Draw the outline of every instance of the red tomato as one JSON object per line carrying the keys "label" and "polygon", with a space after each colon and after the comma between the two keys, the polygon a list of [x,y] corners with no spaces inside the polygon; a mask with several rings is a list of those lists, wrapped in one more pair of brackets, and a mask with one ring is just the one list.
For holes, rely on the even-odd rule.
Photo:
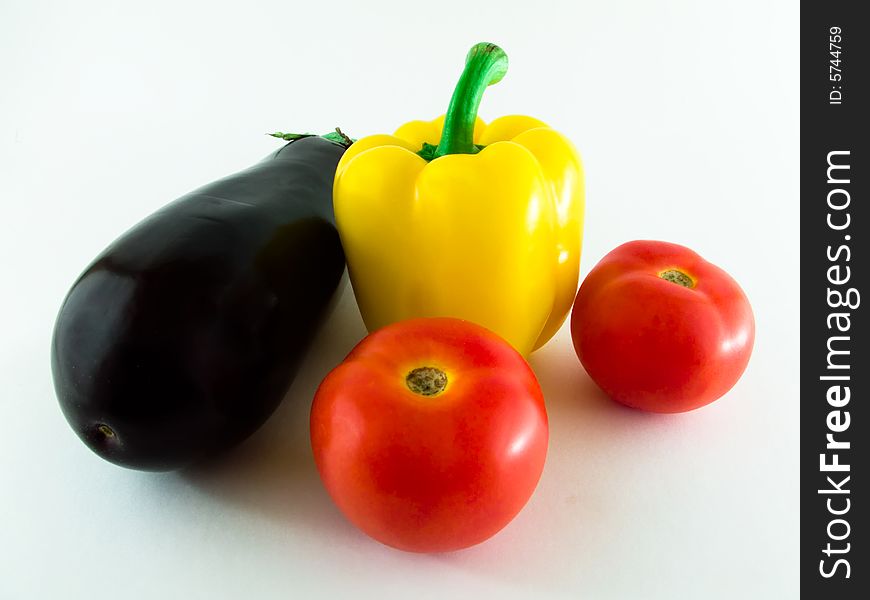
{"label": "red tomato", "polygon": [[407,551],[430,552],[458,550],[484,541],[506,526],[528,501],[541,475],[548,445],[548,422],[541,390],[529,365],[507,342],[483,327],[454,318],[414,319],[390,325],[369,335],[324,379],[315,396],[311,413],[311,440],[317,467],[328,492],[348,519],[367,534],[385,544]]}
{"label": "red tomato", "polygon": [[669,413],[688,411],[710,403],[725,394],[737,381],[747,365],[754,342],[754,318],[747,298],[737,283],[726,273],[687,248],[671,243],[652,241],[635,241],[621,245],[603,258],[586,277],[576,297],[571,318],[571,330],[576,352],[588,374],[611,398],[628,406],[654,412]]}

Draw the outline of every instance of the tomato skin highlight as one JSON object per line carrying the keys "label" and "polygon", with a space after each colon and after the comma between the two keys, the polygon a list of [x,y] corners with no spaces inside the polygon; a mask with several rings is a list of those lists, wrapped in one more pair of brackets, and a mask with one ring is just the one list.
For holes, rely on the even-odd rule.
{"label": "tomato skin highlight", "polygon": [[[326,489],[346,517],[366,534],[387,545],[412,552],[443,552],[465,548],[486,540],[507,525],[528,501],[540,478],[548,446],[548,421],[542,393],[530,366],[506,341],[480,326],[456,319],[426,318],[392,324],[368,336],[324,380],[316,393],[311,412],[311,439],[315,460]],[[405,380],[410,371],[427,366],[446,372],[447,386],[437,395],[427,397],[411,391]]]}
{"label": "tomato skin highlight", "polygon": [[[576,297],[571,318],[572,337],[577,355],[589,375],[608,396],[624,405],[652,412],[671,413],[693,410],[716,400],[732,388],[747,367],[754,341],[755,325],[749,301],[736,281],[724,271],[683,246],[659,241],[634,241],[622,245],[607,254],[592,270],[583,282]],[[691,288],[663,278],[669,271],[690,277]]]}

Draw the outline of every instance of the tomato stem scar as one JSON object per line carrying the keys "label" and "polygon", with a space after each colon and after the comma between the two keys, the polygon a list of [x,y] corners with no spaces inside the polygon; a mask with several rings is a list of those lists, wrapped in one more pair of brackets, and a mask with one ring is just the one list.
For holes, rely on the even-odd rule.
{"label": "tomato stem scar", "polygon": [[693,279],[690,276],[683,272],[675,269],[669,269],[659,273],[659,277],[667,281],[689,288],[694,287],[695,283]]}
{"label": "tomato stem scar", "polygon": [[414,393],[424,396],[433,396],[437,395],[443,391],[447,384],[447,377],[446,373],[439,369],[432,367],[422,367],[414,369],[407,374],[406,379],[406,385]]}

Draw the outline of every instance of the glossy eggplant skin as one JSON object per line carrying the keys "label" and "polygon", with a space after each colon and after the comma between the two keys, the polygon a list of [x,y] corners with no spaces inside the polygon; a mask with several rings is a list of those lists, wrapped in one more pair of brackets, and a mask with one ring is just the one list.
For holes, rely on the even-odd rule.
{"label": "glossy eggplant skin", "polygon": [[283,398],[342,278],[345,262],[331,207],[334,171],[345,147],[317,136],[293,141],[249,169],[200,188],[157,211],[117,239],[79,277],[64,300],[55,325],[51,354],[54,385],[63,413],[78,436],[101,457],[121,466],[145,470],[168,470],[184,467],[220,452],[245,439],[265,421]]}

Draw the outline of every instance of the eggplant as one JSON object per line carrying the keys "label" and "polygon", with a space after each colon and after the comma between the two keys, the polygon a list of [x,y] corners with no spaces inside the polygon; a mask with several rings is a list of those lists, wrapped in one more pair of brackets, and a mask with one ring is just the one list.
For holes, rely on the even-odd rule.
{"label": "eggplant", "polygon": [[260,427],[283,399],[342,279],[345,262],[331,207],[334,171],[347,145],[321,136],[297,138],[250,168],[200,188],[163,207],[118,238],[77,279],[61,305],[50,348],[54,386],[63,414],[79,438],[99,456],[117,465],[144,470],[170,470],[184,467],[230,448]]}

